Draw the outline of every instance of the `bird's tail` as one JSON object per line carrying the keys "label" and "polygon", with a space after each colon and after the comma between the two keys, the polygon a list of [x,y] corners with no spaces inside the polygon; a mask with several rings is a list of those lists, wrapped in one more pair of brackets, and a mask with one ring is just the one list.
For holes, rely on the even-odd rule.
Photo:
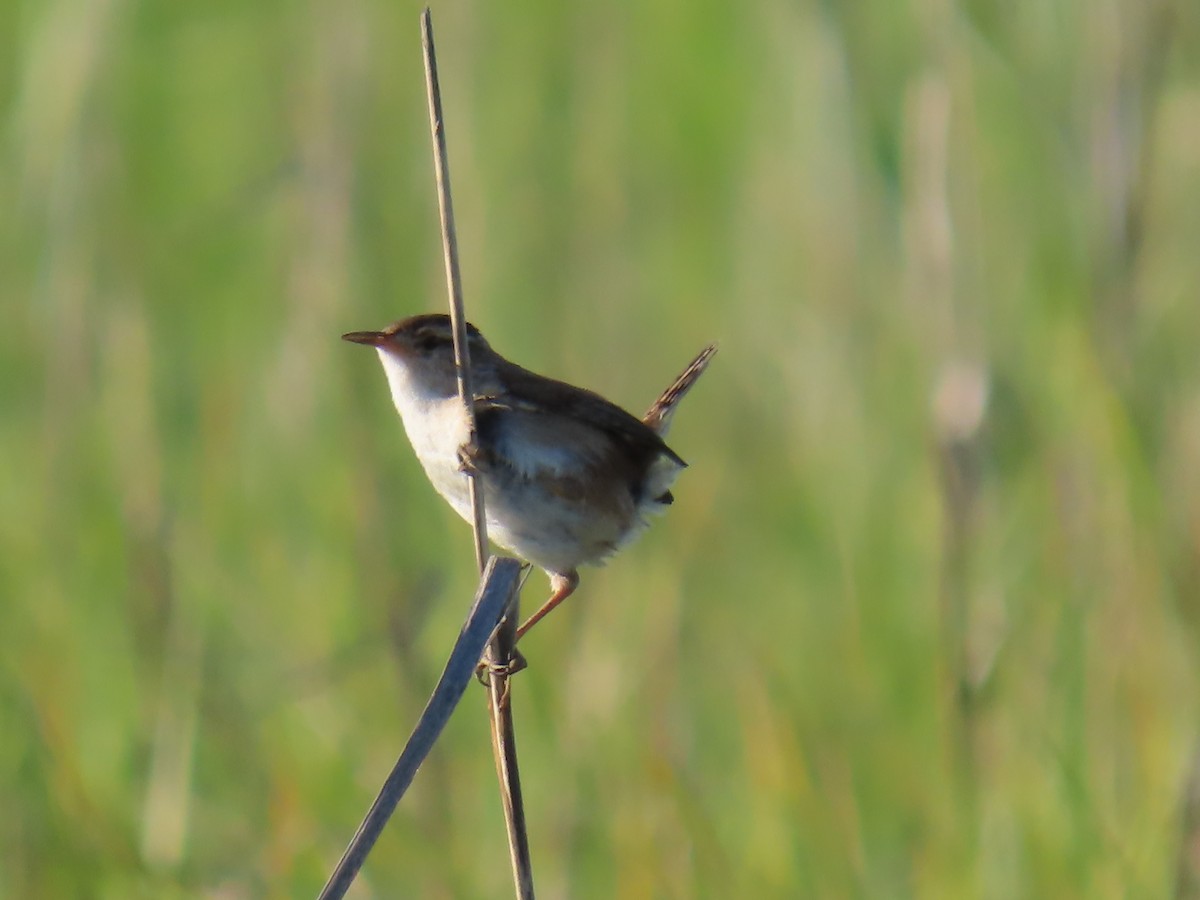
{"label": "bird's tail", "polygon": [[717,350],[717,345],[713,343],[704,348],[651,406],[643,417],[643,422],[654,430],[661,436],[665,436],[670,424],[671,417],[677,404],[691,388],[706,368],[710,360]]}

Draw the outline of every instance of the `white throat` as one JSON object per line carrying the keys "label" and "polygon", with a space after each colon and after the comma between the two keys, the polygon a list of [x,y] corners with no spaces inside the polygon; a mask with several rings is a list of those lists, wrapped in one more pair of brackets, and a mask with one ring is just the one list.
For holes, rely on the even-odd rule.
{"label": "white throat", "polygon": [[458,451],[468,440],[468,430],[465,412],[456,394],[446,395],[413,374],[409,366],[383,348],[377,348],[387,378],[394,405],[400,415],[410,442],[427,475],[439,493],[465,518],[470,514],[467,478],[460,470]]}

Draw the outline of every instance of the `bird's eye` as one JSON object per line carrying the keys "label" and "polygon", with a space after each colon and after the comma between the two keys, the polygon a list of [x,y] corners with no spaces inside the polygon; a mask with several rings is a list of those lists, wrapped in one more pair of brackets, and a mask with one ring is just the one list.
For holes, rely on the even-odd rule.
{"label": "bird's eye", "polygon": [[431,352],[439,346],[444,343],[442,336],[427,332],[419,335],[416,341],[417,348],[423,352]]}

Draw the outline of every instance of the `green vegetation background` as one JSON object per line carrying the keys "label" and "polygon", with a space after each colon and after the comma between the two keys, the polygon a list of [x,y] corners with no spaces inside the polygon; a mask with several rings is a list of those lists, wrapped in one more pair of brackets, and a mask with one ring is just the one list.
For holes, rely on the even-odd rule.
{"label": "green vegetation background", "polygon": [[[1198,640],[1200,636],[1200,5],[1183,0],[921,0],[648,3],[447,3],[434,8],[470,316],[508,356],[641,410],[706,340],[723,350],[677,420],[672,443],[690,463],[671,513],[529,638],[516,706],[536,873],[542,897],[1196,897],[1200,867]],[[190,3],[50,0],[0,5],[0,379],[0,898],[313,897],[362,815],[432,686],[475,587],[469,533],[422,481],[371,355],[337,336],[445,305],[415,4],[376,0]],[[481,691],[472,691],[379,844],[355,897],[507,897],[511,887]]]}

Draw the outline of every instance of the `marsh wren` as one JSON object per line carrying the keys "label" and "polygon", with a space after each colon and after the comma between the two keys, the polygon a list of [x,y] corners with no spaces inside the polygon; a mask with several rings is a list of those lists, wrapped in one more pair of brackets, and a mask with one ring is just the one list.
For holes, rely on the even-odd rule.
{"label": "marsh wren", "polygon": [[699,353],[640,420],[593,392],[525,370],[495,352],[474,325],[466,324],[476,416],[476,441],[469,442],[469,425],[458,393],[450,318],[441,314],[424,314],[397,322],[382,331],[351,332],[342,339],[377,348],[395,404],[414,450],[433,486],[465,520],[473,520],[466,471],[477,472],[483,486],[488,535],[494,542],[548,572],[552,596],[518,628],[518,638],[573,592],[579,583],[578,566],[601,563],[632,540],[648,525],[648,516],[673,503],[670,487],[686,464],[663,440],[676,405],[706,368],[717,347],[711,344]]}

